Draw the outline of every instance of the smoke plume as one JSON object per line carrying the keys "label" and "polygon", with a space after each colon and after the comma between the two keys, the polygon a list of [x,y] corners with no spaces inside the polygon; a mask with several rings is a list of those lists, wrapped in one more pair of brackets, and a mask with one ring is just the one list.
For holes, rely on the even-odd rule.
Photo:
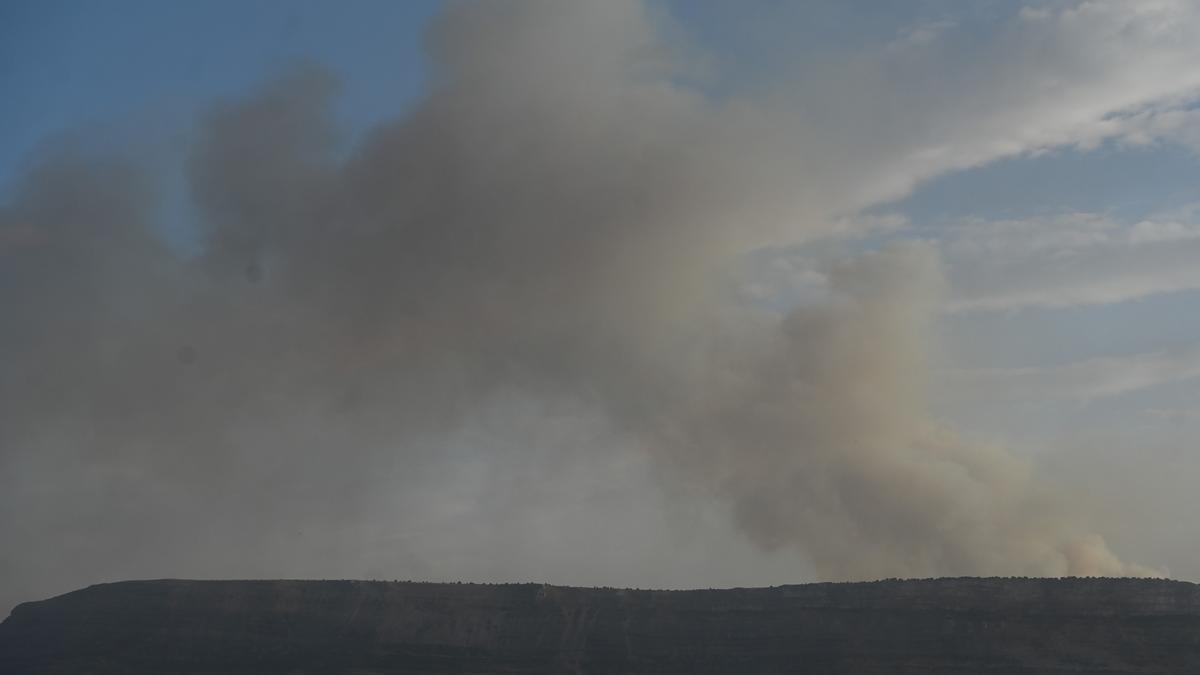
{"label": "smoke plume", "polygon": [[[531,1],[452,4],[428,34],[433,77],[423,101],[344,152],[333,117],[334,77],[302,68],[243,101],[221,104],[204,117],[186,166],[200,244],[197,254],[166,242],[162,184],[138,162],[63,146],[44,153],[0,216],[0,573],[8,602],[121,576],[327,576],[537,578],[576,583],[695,584],[706,578],[677,571],[694,554],[726,560],[714,583],[759,579],[730,572],[742,555],[789,561],[770,581],[954,574],[1127,574],[1147,571],[1121,562],[1025,461],[1001,447],[972,441],[932,420],[925,404],[933,322],[943,290],[936,251],[919,243],[827,259],[828,292],[782,311],[743,300],[735,290],[749,253],[764,246],[819,240],[838,219],[896,187],[877,187],[876,162],[848,137],[842,154],[784,99],[716,91],[695,50],[666,16],[633,0],[586,2]],[[695,532],[715,504],[739,534],[712,544]],[[749,554],[713,551],[733,541]]]}

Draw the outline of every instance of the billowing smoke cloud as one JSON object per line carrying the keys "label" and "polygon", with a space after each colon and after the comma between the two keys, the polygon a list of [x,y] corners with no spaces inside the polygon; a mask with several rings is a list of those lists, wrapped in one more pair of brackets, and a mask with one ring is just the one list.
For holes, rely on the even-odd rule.
{"label": "billowing smoke cloud", "polygon": [[[731,516],[745,548],[799,559],[790,580],[950,574],[1125,574],[1145,571],[1121,563],[1020,460],[1001,448],[973,443],[931,421],[923,403],[931,319],[942,293],[935,251],[917,244],[829,262],[830,293],[784,314],[739,302],[731,289],[747,253],[765,244],[809,240],[829,231],[834,215],[861,205],[859,187],[841,185],[854,163],[831,166],[783,103],[713,94],[669,21],[633,0],[578,3],[546,1],[453,4],[430,33],[434,77],[427,97],[403,118],[374,131],[347,156],[340,151],[330,106],[337,84],[321,72],[302,71],[208,115],[187,163],[202,252],[184,255],[164,242],[159,185],[133,163],[66,149],[45,156],[0,217],[0,570],[6,602],[125,576],[325,576],[541,578],[574,583],[698,584],[707,578],[678,571],[704,539],[677,534],[714,503]],[[757,579],[728,573],[737,556],[709,550],[726,565],[711,583]],[[613,559],[610,547],[646,551]],[[619,575],[603,567],[641,561]]]}
{"label": "billowing smoke cloud", "polygon": [[1030,465],[1002,448],[971,441],[933,422],[925,409],[925,355],[932,338],[928,331],[941,291],[937,260],[931,248],[913,245],[862,256],[831,270],[832,297],[826,304],[802,308],[743,337],[735,360],[714,359],[720,369],[682,411],[674,410],[663,422],[669,451],[684,472],[695,475],[732,503],[738,524],[759,544],[768,548],[800,544],[823,576],[849,579],[936,574],[1144,574],[1152,570],[1121,563],[1097,536],[1079,530],[1064,509],[1061,496],[1049,493],[1031,474]]}

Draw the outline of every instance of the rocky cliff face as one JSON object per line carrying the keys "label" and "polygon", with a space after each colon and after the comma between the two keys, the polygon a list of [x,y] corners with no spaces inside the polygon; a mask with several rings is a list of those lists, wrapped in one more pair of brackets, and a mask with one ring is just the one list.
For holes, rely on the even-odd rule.
{"label": "rocky cliff face", "polygon": [[141,581],[100,585],[17,607],[0,627],[0,673],[288,673],[656,673],[1200,673],[1200,585],[1173,581],[1117,579],[984,579],[964,578],[694,591],[644,591],[521,585],[434,584],[340,581]]}

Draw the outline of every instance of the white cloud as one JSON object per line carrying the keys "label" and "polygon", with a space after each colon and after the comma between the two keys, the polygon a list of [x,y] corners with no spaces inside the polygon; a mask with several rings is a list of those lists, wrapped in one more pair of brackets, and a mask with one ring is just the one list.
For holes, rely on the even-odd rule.
{"label": "white cloud", "polygon": [[663,110],[688,109],[689,124],[670,123],[660,134],[685,136],[693,131],[706,139],[689,149],[692,165],[714,173],[701,190],[712,201],[712,220],[721,222],[743,252],[809,241],[840,232],[833,226],[839,219],[908,195],[922,181],[999,160],[1061,148],[1089,148],[1109,140],[1141,144],[1177,136],[1184,123],[1168,113],[1200,93],[1200,13],[1200,3],[1094,1],[1062,8],[1059,4],[1014,15],[988,26],[969,26],[954,16],[911,22],[893,41],[832,54],[823,47],[778,59],[780,70],[771,69],[756,86],[730,87],[729,98],[684,88],[664,94]]}
{"label": "white cloud", "polygon": [[1018,15],[1020,19],[1031,22],[1048,20],[1052,15],[1051,10],[1044,8],[1040,8],[1029,6],[1025,6],[1020,9]]}
{"label": "white cloud", "polygon": [[1100,214],[1075,213],[1035,219],[1007,221],[979,221],[960,226],[942,243],[951,282],[949,311],[1008,310],[1024,307],[1050,308],[1120,302],[1155,294],[1200,288],[1200,222],[1193,215],[1194,208],[1126,224]]}
{"label": "white cloud", "polygon": [[949,19],[923,21],[903,29],[899,32],[896,39],[889,45],[889,49],[898,50],[917,48],[933,43],[947,31],[955,27],[957,23]]}
{"label": "white cloud", "polygon": [[946,371],[942,376],[953,386],[966,387],[1012,397],[1062,399],[1083,402],[1119,395],[1160,385],[1200,377],[1200,343],[1186,347],[1124,356],[1099,358],[1043,368],[981,369]]}
{"label": "white cloud", "polygon": [[1200,420],[1200,409],[1196,408],[1147,408],[1143,412],[1152,417],[1163,421],[1177,423],[1188,423]]}
{"label": "white cloud", "polygon": [[1200,109],[1193,108],[1195,101],[1184,101],[1174,107],[1167,105],[1155,106],[1111,119],[1111,124],[1118,130],[1115,134],[1120,142],[1133,146],[1145,146],[1165,142],[1175,143],[1184,146],[1196,153],[1200,153]]}
{"label": "white cloud", "polygon": [[[1194,114],[1182,107],[1200,91],[1200,39],[1200,3],[1168,0],[1139,2],[1092,0],[1065,7],[1026,7],[1011,23],[997,27],[991,36],[970,41],[943,39],[907,56],[899,55],[882,65],[878,74],[879,100],[862,102],[879,107],[872,121],[880,130],[866,137],[880,152],[858,170],[859,204],[869,204],[906,194],[919,181],[947,172],[977,166],[994,160],[1059,147],[1091,148],[1110,138],[1144,143],[1162,139],[1196,142]],[[849,115],[848,123],[860,123],[859,116]],[[954,32],[949,24],[940,30]]]}
{"label": "white cloud", "polygon": [[[1019,220],[972,220],[955,225],[929,241],[941,250],[949,291],[943,308],[950,313],[1010,311],[1026,308],[1050,309],[1124,302],[1157,294],[1200,289],[1200,203],[1174,211],[1155,214],[1141,220],[1125,221],[1100,213],[1069,213]],[[825,296],[828,289],[827,269],[829,245],[765,248],[753,257],[740,291],[747,300],[789,306]],[[888,236],[902,233],[911,224],[903,218],[885,215],[872,219],[845,219],[829,227],[845,237],[832,243],[835,254],[845,254],[845,247],[854,243],[853,233]]]}

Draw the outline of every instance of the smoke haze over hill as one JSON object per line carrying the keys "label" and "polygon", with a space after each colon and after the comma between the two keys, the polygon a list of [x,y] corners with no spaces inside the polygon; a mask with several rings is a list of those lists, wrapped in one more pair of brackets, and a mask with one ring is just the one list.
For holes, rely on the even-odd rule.
{"label": "smoke haze over hill", "polygon": [[[913,34],[833,63],[797,63],[744,88],[730,87],[711,56],[656,3],[508,1],[450,4],[427,33],[432,75],[425,98],[345,151],[333,110],[338,80],[318,67],[300,67],[241,100],[220,103],[204,116],[185,162],[198,246],[171,244],[163,214],[168,187],[136,158],[64,142],[42,152],[0,216],[0,541],[0,606],[95,581],[130,576],[375,576],[673,586],[938,575],[1155,575],[1132,551],[1112,552],[1094,523],[1023,455],[950,427],[930,412],[931,367],[938,356],[935,322],[950,290],[938,246],[915,239],[859,251],[844,240],[863,212],[940,173],[1044,148],[1093,142],[1112,134],[1110,113],[1170,95],[1184,84],[1143,82],[1112,95],[1111,66],[1155,39],[1137,32],[1153,19],[1109,3],[1018,19],[942,75],[959,86],[914,93],[929,68]],[[765,303],[748,294],[755,251],[831,241],[817,258],[817,290]],[[1036,67],[1062,76],[1081,107],[1052,115],[1059,92],[1013,88]],[[1093,27],[1127,29],[1131,44],[1094,58],[1078,35]],[[990,53],[1041,45],[1046,61],[991,63]],[[1185,63],[1192,47],[1171,43],[1139,62]]]}

